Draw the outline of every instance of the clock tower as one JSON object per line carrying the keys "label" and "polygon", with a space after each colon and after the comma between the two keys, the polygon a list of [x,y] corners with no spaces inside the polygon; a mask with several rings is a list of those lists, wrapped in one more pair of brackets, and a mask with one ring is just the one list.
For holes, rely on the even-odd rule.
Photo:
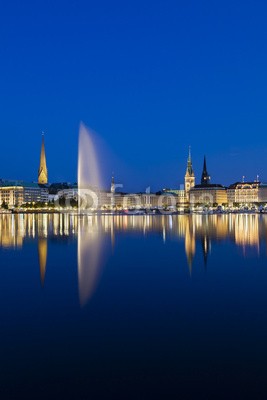
{"label": "clock tower", "polygon": [[194,172],[192,166],[191,153],[191,149],[189,145],[189,153],[187,163],[187,167],[185,176],[184,180],[185,184],[185,193],[187,197],[189,194],[190,189],[195,186],[195,177]]}

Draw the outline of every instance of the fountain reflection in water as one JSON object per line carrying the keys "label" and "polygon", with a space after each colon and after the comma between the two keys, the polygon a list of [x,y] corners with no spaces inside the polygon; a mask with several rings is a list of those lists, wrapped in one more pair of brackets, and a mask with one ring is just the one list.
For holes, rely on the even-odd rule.
{"label": "fountain reflection in water", "polygon": [[[88,215],[79,219],[78,228],[78,273],[79,295],[81,306],[85,305],[94,292],[99,277],[99,273],[103,264],[101,261],[101,256],[103,253],[103,238],[99,224],[95,219],[97,216]],[[82,214],[89,212],[93,209],[97,209],[99,202],[99,191],[102,186],[102,182],[96,148],[92,134],[82,122],[80,126],[79,139],[78,162],[78,185],[79,213]]]}
{"label": "fountain reflection in water", "polygon": [[[106,260],[114,248],[117,236],[133,233],[147,237],[156,233],[160,236],[164,233],[164,242],[183,239],[184,243],[184,250],[190,275],[194,276],[194,271],[199,265],[198,252],[202,253],[204,268],[208,269],[209,260],[214,244],[224,246],[226,242],[232,242],[240,249],[244,258],[252,255],[260,257],[267,252],[267,215],[251,214],[205,215],[178,215],[170,217],[165,215],[159,216],[137,216],[84,214],[86,215],[56,214],[0,214],[0,250],[16,249],[20,251],[26,243],[32,242],[38,245],[40,277],[43,286],[47,270],[46,266],[49,242],[75,243],[77,238],[78,244],[78,280],[80,304],[85,305],[95,292]],[[48,270],[53,273],[53,267]],[[120,242],[116,245],[120,248]]]}
{"label": "fountain reflection in water", "polygon": [[82,306],[86,304],[93,294],[97,285],[103,265],[104,249],[104,240],[97,220],[98,216],[92,216],[88,215],[81,218],[79,222],[78,233],[78,273],[79,295],[80,305]]}

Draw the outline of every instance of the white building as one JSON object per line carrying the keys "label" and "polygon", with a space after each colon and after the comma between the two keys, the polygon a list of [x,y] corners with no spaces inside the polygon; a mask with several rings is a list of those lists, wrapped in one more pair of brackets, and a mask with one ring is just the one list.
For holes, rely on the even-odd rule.
{"label": "white building", "polygon": [[10,207],[20,206],[25,203],[48,202],[48,189],[40,184],[40,186],[36,183],[29,183],[21,181],[0,181],[0,207],[4,203]]}

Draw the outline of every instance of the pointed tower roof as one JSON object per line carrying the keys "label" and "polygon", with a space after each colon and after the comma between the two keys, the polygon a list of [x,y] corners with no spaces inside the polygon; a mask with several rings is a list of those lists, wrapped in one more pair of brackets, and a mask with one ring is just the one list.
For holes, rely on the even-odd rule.
{"label": "pointed tower roof", "polygon": [[192,167],[191,152],[191,146],[189,146],[189,151],[187,163],[186,176],[194,176],[194,172]]}
{"label": "pointed tower roof", "polygon": [[204,156],[203,170],[202,173],[201,181],[201,185],[206,185],[210,183],[210,177],[207,171],[206,162],[206,157]]}
{"label": "pointed tower roof", "polygon": [[48,173],[46,163],[45,147],[44,140],[44,133],[42,133],[42,141],[40,159],[40,164],[38,172],[38,184],[47,184],[48,182]]}

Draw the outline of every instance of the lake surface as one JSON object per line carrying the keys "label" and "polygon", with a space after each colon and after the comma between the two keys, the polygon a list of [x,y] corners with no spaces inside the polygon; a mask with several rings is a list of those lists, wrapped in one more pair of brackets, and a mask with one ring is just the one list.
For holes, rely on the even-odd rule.
{"label": "lake surface", "polygon": [[0,215],[0,399],[28,398],[97,399],[241,399],[245,398],[266,399],[267,373],[267,216],[247,214],[226,215],[126,216],[80,216],[57,214]]}

